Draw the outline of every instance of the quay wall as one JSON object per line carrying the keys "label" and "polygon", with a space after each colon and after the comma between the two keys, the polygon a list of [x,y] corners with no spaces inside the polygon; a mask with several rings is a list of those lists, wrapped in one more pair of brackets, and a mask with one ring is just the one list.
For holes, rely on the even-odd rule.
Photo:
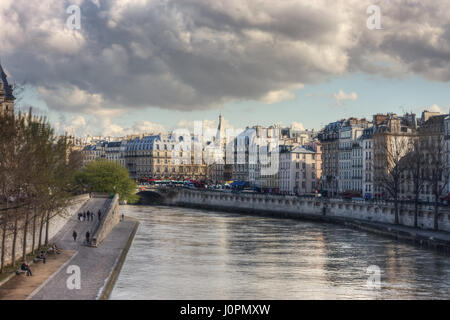
{"label": "quay wall", "polygon": [[[236,211],[257,214],[265,214],[273,216],[311,219],[329,221],[361,221],[394,224],[395,218],[395,210],[391,203],[383,202],[372,203],[360,202],[348,202],[337,199],[305,198],[290,196],[283,196],[262,194],[209,191],[200,191],[188,189],[180,189],[169,193],[165,196],[167,205],[185,206],[228,211]],[[434,224],[434,215],[433,208],[422,206],[419,212],[418,219],[418,227],[425,230],[433,230]],[[414,227],[414,205],[404,205],[399,216],[399,225]],[[441,212],[439,219],[439,230],[450,232],[450,212]]]}
{"label": "quay wall", "polygon": [[102,216],[100,220],[99,224],[94,232],[93,231],[91,246],[96,247],[101,243],[116,225],[120,222],[119,205],[119,195],[115,194],[112,200],[108,204],[108,205],[102,213]]}
{"label": "quay wall", "polygon": [[[61,230],[69,219],[90,199],[89,194],[84,194],[72,198],[69,205],[64,209],[56,213],[52,214],[53,218],[51,218],[49,225],[49,241],[51,242],[53,237]],[[19,220],[18,227],[18,231],[16,243],[16,260],[22,258],[23,230],[24,223]],[[12,262],[12,251],[13,235],[11,230],[7,234],[5,246],[5,266]],[[31,252],[33,240],[33,222],[29,221],[27,236],[27,253]],[[40,220],[36,219],[35,245],[37,246],[39,239],[39,228]],[[45,237],[45,224],[42,234],[42,243],[44,243]]]}

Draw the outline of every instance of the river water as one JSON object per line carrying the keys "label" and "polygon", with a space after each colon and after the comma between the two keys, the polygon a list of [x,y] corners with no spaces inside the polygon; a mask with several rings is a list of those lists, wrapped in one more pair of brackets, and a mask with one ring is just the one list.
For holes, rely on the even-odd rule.
{"label": "river water", "polygon": [[[141,223],[110,299],[324,299],[450,299],[450,257],[433,251],[420,248],[376,235],[338,225],[206,211],[182,208],[164,207],[127,206],[120,209],[127,215],[137,218]],[[368,286],[367,281],[370,275],[366,272],[369,266],[377,266],[380,271],[380,287]]]}

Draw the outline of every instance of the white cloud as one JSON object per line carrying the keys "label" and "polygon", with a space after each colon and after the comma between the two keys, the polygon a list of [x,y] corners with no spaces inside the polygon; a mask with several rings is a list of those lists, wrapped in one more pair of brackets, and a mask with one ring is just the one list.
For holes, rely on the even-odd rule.
{"label": "white cloud", "polygon": [[166,132],[166,130],[164,126],[160,124],[153,123],[149,121],[141,121],[135,122],[132,128],[133,133],[139,133],[154,134]]}
{"label": "white cloud", "polygon": [[[339,1],[317,0],[313,2],[304,0],[269,1],[249,0],[71,0],[81,6],[82,22],[81,30],[74,31],[65,29],[67,1],[47,0],[43,2],[24,0],[1,0],[0,5],[0,19],[4,32],[0,32],[0,53],[3,62],[17,81],[41,87],[44,98],[51,110],[103,114],[102,109],[118,118],[126,110],[139,110],[151,106],[174,110],[193,110],[219,108],[228,102],[252,100],[272,104],[282,101],[295,99],[294,88],[299,83],[307,84],[316,83],[352,72],[381,75],[387,77],[403,77],[412,73],[435,81],[450,82],[450,13],[447,0],[423,1],[414,0],[380,1],[383,31],[373,31],[366,28],[366,9],[372,0],[355,0]],[[355,93],[344,93],[335,97],[338,104],[355,99]]]}
{"label": "white cloud", "polygon": [[351,100],[356,101],[358,98],[358,94],[355,92],[347,93],[342,90],[341,90],[337,93],[333,94],[333,96],[339,106],[342,106],[344,101]]}
{"label": "white cloud", "polygon": [[305,129],[302,123],[298,122],[292,122],[291,124],[291,128],[295,130],[305,130]]}
{"label": "white cloud", "polygon": [[445,112],[439,105],[435,104],[434,104],[426,110],[433,112],[445,113]]}

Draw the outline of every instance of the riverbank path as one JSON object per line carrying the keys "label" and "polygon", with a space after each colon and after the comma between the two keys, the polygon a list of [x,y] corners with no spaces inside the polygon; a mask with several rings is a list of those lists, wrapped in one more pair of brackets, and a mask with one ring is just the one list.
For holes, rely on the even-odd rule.
{"label": "riverbank path", "polygon": [[[78,213],[74,214],[66,224],[54,238],[55,244],[64,250],[71,250],[76,251],[75,255],[68,261],[39,288],[28,297],[28,299],[39,300],[43,299],[58,300],[92,300],[98,298],[104,286],[111,274],[124,248],[128,242],[136,225],[135,221],[128,220],[122,221],[117,225],[113,229],[98,247],[90,247],[85,244],[85,235],[88,230],[92,235],[98,221],[97,210],[101,210],[103,215],[111,200],[103,198],[92,198],[78,211],[83,212],[89,211],[94,213],[94,221],[82,221],[78,220]],[[77,233],[78,237],[75,242],[72,235],[74,229]],[[77,288],[77,278],[81,287]]]}

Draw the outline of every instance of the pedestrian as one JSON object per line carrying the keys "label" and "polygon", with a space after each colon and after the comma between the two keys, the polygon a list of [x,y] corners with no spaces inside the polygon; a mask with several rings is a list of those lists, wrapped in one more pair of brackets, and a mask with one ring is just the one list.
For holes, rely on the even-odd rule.
{"label": "pedestrian", "polygon": [[100,221],[101,215],[101,210],[98,210],[98,218]]}
{"label": "pedestrian", "polygon": [[26,271],[26,275],[28,276],[32,276],[32,273],[30,267],[28,263],[25,262],[27,261],[23,261],[22,265],[21,266],[21,270]]}
{"label": "pedestrian", "polygon": [[42,260],[44,265],[46,262],[45,252],[43,251],[39,252],[41,253],[36,257],[36,260]]}
{"label": "pedestrian", "polygon": [[122,214],[122,220],[123,222],[125,218],[124,215],[125,214]]}
{"label": "pedestrian", "polygon": [[81,220],[81,216],[82,214],[80,211],[78,214],[78,220]]}
{"label": "pedestrian", "polygon": [[86,220],[86,213],[84,211],[83,216],[83,220]]}
{"label": "pedestrian", "polygon": [[86,243],[89,244],[89,242],[90,234],[88,230],[86,233]]}
{"label": "pedestrian", "polygon": [[75,242],[77,238],[77,232],[74,230],[72,235],[74,240]]}

